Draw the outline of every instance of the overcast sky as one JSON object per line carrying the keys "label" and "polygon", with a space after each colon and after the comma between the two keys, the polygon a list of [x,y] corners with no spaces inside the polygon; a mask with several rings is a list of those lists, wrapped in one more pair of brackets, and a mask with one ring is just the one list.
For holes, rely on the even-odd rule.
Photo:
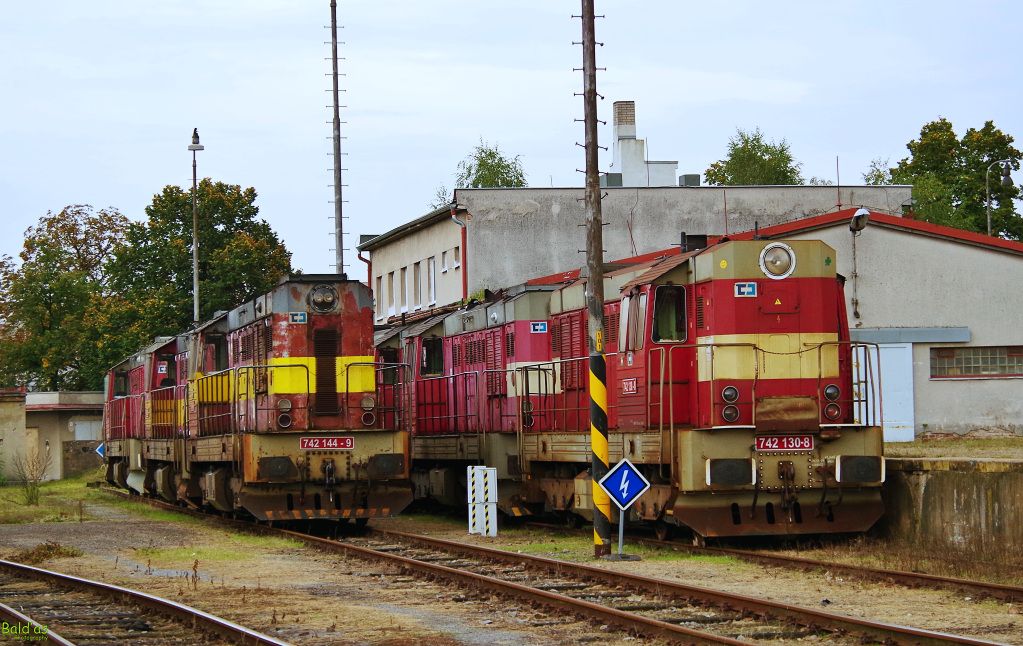
{"label": "overcast sky", "polygon": [[[197,126],[207,150],[199,154],[199,175],[257,188],[260,211],[294,253],[293,264],[307,272],[333,272],[331,188],[328,0],[79,1],[6,2],[0,30],[3,93],[0,97],[0,209],[0,253],[18,254],[25,229],[46,213],[76,203],[115,207],[131,218],[143,218],[145,205],[167,184],[189,185],[191,180],[190,133]],[[610,119],[612,100],[636,100],[638,136],[648,139],[649,159],[678,159],[680,173],[701,172],[722,155],[734,129],[760,127],[770,138],[787,139],[806,176],[834,177],[836,155],[840,157],[842,183],[858,182],[872,157],[900,160],[924,123],[944,115],[960,134],[989,120],[1018,139],[1023,137],[1023,59],[1019,43],[1022,6],[1013,1],[941,2],[706,2],[597,0],[599,51],[600,118]],[[451,185],[456,165],[481,138],[521,157],[531,186],[581,186],[583,161],[580,97],[580,62],[578,2],[554,0],[483,1],[341,0],[343,113],[345,196],[352,276],[365,277],[353,250],[360,234],[379,233],[425,213],[439,184]],[[609,126],[601,128],[601,144],[610,145]]]}

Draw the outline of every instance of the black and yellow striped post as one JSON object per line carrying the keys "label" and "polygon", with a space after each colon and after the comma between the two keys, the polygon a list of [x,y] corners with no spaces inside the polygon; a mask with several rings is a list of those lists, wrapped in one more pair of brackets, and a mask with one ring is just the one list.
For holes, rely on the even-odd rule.
{"label": "black and yellow striped post", "polygon": [[583,53],[585,148],[586,166],[585,197],[587,217],[586,226],[587,294],[588,325],[590,341],[589,370],[590,422],[592,457],[591,466],[594,527],[594,553],[597,558],[611,553],[610,499],[597,482],[607,473],[609,467],[608,444],[606,368],[603,343],[604,336],[603,323],[604,312],[602,222],[598,161],[596,69],[595,56],[596,49],[594,0],[582,0],[582,41]]}

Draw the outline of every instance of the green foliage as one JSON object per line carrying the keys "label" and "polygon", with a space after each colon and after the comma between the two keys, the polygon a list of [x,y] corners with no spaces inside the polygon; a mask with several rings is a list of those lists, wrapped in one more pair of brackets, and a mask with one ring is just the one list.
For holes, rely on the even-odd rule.
{"label": "green foliage", "polygon": [[758,128],[752,131],[737,130],[736,135],[729,140],[727,157],[713,163],[704,173],[706,183],[713,185],[795,185],[804,183],[800,173],[802,165],[794,160],[788,143],[783,139],[779,142],[767,141],[761,130]]}
{"label": "green foliage", "polygon": [[870,163],[867,171],[862,176],[864,183],[868,185],[889,185],[893,184],[892,176],[888,158],[883,159],[879,158],[874,158]]}
{"label": "green foliage", "polygon": [[[0,383],[7,385],[31,385],[44,390],[80,390],[97,388],[101,381],[101,363],[113,358],[98,351],[97,341],[104,333],[96,319],[110,307],[110,292],[105,271],[110,254],[123,240],[129,221],[114,209],[93,210],[89,205],[71,205],[54,215],[51,211],[26,232],[20,267],[9,258],[0,258]],[[108,328],[105,334],[119,334],[118,328]]]}
{"label": "green foliage", "polygon": [[[961,139],[957,136],[950,121],[940,118],[924,125],[918,138],[906,144],[911,156],[902,160],[889,172],[892,182],[914,184],[914,194],[921,216],[928,221],[984,233],[987,228],[986,206],[987,200],[986,181],[989,164],[1008,158],[1012,170],[1019,170],[1023,154],[1012,145],[1014,139],[994,126],[993,121],[987,121],[981,129],[970,128]],[[992,234],[1011,239],[1023,239],[1023,220],[1016,211],[1014,201],[1021,196],[1018,186],[1001,186],[1000,166],[996,164],[990,171]]]}
{"label": "green foliage", "polygon": [[[191,193],[170,185],[146,208],[147,221],[131,222],[113,208],[96,211],[86,205],[69,206],[57,214],[49,213],[26,232],[20,267],[10,257],[0,257],[0,385],[26,385],[39,390],[100,390],[107,369],[158,335],[180,333],[192,323],[192,276],[191,253],[192,223]],[[258,218],[255,190],[203,179],[197,192],[200,227],[200,303],[204,320],[217,310],[230,309],[254,294],[269,290],[290,268],[290,254],[266,222]]]}
{"label": "green foliage", "polygon": [[501,152],[497,144],[491,146],[481,139],[470,155],[458,164],[456,176],[456,187],[464,188],[526,187],[527,185],[520,157],[508,158]]}
{"label": "green foliage", "polygon": [[[190,327],[192,319],[192,218],[191,193],[174,186],[166,186],[146,209],[148,219],[141,223],[131,223],[110,267],[111,281],[129,309],[142,321],[147,338],[157,335],[178,333]],[[201,321],[209,318],[215,311],[229,309],[255,294],[268,290],[284,275],[291,271],[290,254],[267,222],[257,218],[256,190],[204,179],[198,185],[200,310]]]}

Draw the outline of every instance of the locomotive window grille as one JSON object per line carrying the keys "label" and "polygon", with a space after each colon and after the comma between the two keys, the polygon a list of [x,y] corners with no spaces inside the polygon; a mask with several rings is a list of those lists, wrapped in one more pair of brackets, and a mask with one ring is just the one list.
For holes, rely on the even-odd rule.
{"label": "locomotive window grille", "polygon": [[514,356],[514,352],[515,336],[514,332],[510,332],[506,333],[505,343],[506,357],[510,358]]}
{"label": "locomotive window grille", "polygon": [[685,299],[685,289],[681,286],[658,286],[655,292],[652,328],[652,341],[673,341],[684,342],[687,337]]}
{"label": "locomotive window grille", "polygon": [[551,322],[550,337],[552,356],[560,356],[561,347],[560,344],[560,320],[555,320]]}
{"label": "locomotive window grille", "polygon": [[453,369],[461,367],[461,348],[460,344],[452,343],[452,365]]}
{"label": "locomotive window grille", "polygon": [[[270,346],[272,339],[271,331],[268,320],[257,326],[255,333],[255,353],[253,361],[256,365],[266,366],[269,362]],[[255,383],[256,392],[267,392],[268,388],[268,379],[267,368],[257,368],[254,375]]]}
{"label": "locomotive window grille", "polygon": [[339,411],[339,399],[337,389],[336,357],[338,356],[339,338],[337,329],[325,328],[315,330],[313,336],[313,346],[316,365],[316,394],[314,412],[319,415],[336,415]]}
{"label": "locomotive window grille", "polygon": [[486,370],[495,372],[487,372],[486,386],[488,395],[499,395],[504,394],[505,390],[504,385],[505,385],[503,372],[496,372],[503,369],[502,359],[504,354],[504,348],[502,348],[503,338],[502,334],[499,330],[488,334],[486,339],[485,346],[486,359],[485,366]]}
{"label": "locomotive window grille", "polygon": [[704,307],[704,298],[702,295],[696,297],[696,328],[705,328]]}
{"label": "locomotive window grille", "polygon": [[605,315],[604,320],[606,339],[607,344],[617,344],[619,337],[620,313],[616,311],[609,315]]}
{"label": "locomotive window grille", "polygon": [[986,346],[977,347],[931,348],[930,353],[931,379],[1023,377],[1023,346]]}
{"label": "locomotive window grille", "polygon": [[[572,315],[566,320],[562,320],[561,331],[562,336],[561,340],[562,354],[563,358],[577,358],[585,356],[587,327],[584,322],[585,311]],[[568,390],[582,389],[585,382],[583,378],[584,361],[576,361],[569,361],[562,364],[562,373],[563,389]]]}

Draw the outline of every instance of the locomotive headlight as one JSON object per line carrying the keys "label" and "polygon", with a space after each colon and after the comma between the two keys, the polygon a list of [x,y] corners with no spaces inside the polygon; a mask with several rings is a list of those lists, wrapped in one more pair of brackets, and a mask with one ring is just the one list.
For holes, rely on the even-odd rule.
{"label": "locomotive headlight", "polygon": [[733,386],[727,386],[721,391],[721,396],[724,401],[728,403],[733,403],[737,400],[739,396],[739,392],[737,388]]}
{"label": "locomotive headlight", "polygon": [[739,416],[739,411],[737,407],[733,405],[729,405],[724,407],[721,414],[724,421],[729,423],[733,423],[738,420]]}
{"label": "locomotive headlight", "polygon": [[320,312],[329,312],[333,310],[336,304],[338,298],[334,288],[329,285],[316,285],[310,292],[308,296],[308,301],[313,310]]}
{"label": "locomotive headlight", "polygon": [[824,410],[824,414],[828,419],[833,420],[837,419],[840,416],[841,410],[838,404],[830,403],[825,406]]}
{"label": "locomotive headlight", "polygon": [[840,394],[840,390],[838,386],[833,384],[829,384],[831,385],[826,386],[823,392],[827,400],[834,402],[839,398]]}
{"label": "locomotive headlight", "polygon": [[277,403],[277,407],[280,412],[289,412],[292,408],[292,402],[288,399],[280,399]]}
{"label": "locomotive headlight", "polygon": [[361,400],[361,408],[365,411],[371,411],[376,405],[376,401],[373,395],[366,394]]}
{"label": "locomotive headlight", "polygon": [[782,279],[788,276],[794,271],[796,262],[795,255],[791,247],[783,243],[778,242],[767,245],[762,251],[759,260],[759,265],[764,274],[769,278],[774,279]]}

